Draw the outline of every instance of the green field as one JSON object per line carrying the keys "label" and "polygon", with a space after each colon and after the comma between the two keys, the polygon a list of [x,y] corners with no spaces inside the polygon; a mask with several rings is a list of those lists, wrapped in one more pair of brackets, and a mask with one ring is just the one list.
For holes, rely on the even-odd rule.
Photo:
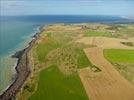
{"label": "green field", "polygon": [[49,32],[44,33],[46,32],[41,33],[44,35],[46,34],[48,36],[44,37],[44,38],[41,43],[38,44],[36,48],[36,54],[39,62],[42,63],[46,60],[46,57],[49,52],[55,49],[60,47],[61,45],[61,43],[56,40],[53,35],[53,33]]}
{"label": "green field", "polygon": [[38,87],[36,92],[28,99],[31,100],[88,100],[88,98],[82,84],[80,79],[77,73],[73,74],[69,76],[66,76],[61,73],[57,67],[58,66],[52,66],[48,68],[42,71],[41,71],[39,79]]}
{"label": "green field", "polygon": [[105,32],[94,30],[89,29],[85,31],[85,35],[88,36],[98,36],[111,37],[113,35],[109,32],[107,32],[103,31]]}
{"label": "green field", "polygon": [[[131,25],[127,24],[111,24],[113,25],[108,25],[108,27],[107,28],[101,27],[105,29],[103,30],[99,30],[99,28],[93,29],[92,28],[85,30],[85,36],[97,36],[112,37],[125,37],[123,36],[129,37],[133,37],[134,35],[134,26],[132,23]],[[112,36],[112,33],[108,31],[113,31],[114,32]]]}
{"label": "green field", "polygon": [[108,50],[104,50],[104,55],[109,61],[114,62],[123,62],[130,63],[134,63],[134,50],[129,50],[115,49],[106,49]]}
{"label": "green field", "polygon": [[[64,39],[65,41],[62,40],[65,35],[68,35],[64,33],[58,33],[57,36],[53,36],[52,33],[47,33],[47,37],[44,39],[47,39],[43,42],[39,43],[36,49],[36,54],[39,62],[42,63],[46,61],[48,53],[50,56],[51,54],[51,59],[52,57],[54,62],[55,61],[57,63],[61,62],[65,62],[67,66],[67,62],[68,63],[68,67],[72,67],[70,65],[72,62],[73,66],[77,66],[78,68],[82,68],[87,67],[91,65],[90,62],[86,56],[83,50],[83,48],[90,47],[89,45],[79,44],[77,42],[77,44],[73,42],[69,44],[66,43],[69,42],[70,39],[68,38],[69,39]],[[53,51],[57,49],[58,48],[60,49],[53,54]],[[55,56],[56,55],[58,56]]]}
{"label": "green field", "polygon": [[89,60],[82,49],[77,49],[76,53],[78,54],[77,59],[77,64],[78,68],[82,68],[92,66],[91,62]]}
{"label": "green field", "polygon": [[36,51],[38,59],[40,62],[44,62],[46,58],[46,56],[50,51],[59,47],[60,47],[60,44],[56,43],[52,42],[54,43],[42,43],[38,44]]}
{"label": "green field", "polygon": [[126,79],[132,83],[134,83],[133,81],[134,77],[134,50],[128,50],[114,49],[106,49],[108,50],[104,50],[104,54],[105,58],[109,60],[113,65],[118,72]]}

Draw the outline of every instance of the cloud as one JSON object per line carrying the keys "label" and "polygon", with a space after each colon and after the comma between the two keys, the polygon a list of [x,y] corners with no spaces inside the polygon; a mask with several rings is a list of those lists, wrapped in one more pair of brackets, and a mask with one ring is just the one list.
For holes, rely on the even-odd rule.
{"label": "cloud", "polygon": [[5,10],[3,9],[7,10],[18,9],[22,8],[26,6],[24,2],[24,1],[10,0],[4,0],[6,1],[1,1],[1,9]]}

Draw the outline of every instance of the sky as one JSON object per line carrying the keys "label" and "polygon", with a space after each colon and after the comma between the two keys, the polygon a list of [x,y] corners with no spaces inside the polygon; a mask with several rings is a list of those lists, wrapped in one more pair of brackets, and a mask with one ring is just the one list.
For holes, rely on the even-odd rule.
{"label": "sky", "polygon": [[17,15],[120,15],[124,16],[126,15],[130,16],[134,16],[134,0],[0,0],[0,15],[10,15],[8,16]]}

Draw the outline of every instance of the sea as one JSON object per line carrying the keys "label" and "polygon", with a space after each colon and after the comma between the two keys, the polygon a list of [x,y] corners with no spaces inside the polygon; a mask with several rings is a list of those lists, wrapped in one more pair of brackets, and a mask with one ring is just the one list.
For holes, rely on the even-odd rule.
{"label": "sea", "polygon": [[95,15],[31,15],[27,16],[0,16],[0,92],[2,92],[10,86],[10,85],[15,79],[16,72],[15,67],[17,63],[17,59],[11,57],[14,53],[27,47],[29,42],[33,39],[33,35],[39,32],[40,27],[44,25],[54,24],[59,23],[71,24],[76,23],[89,23],[87,22],[94,23],[105,23],[109,24],[116,23],[114,24],[122,23],[120,24],[127,23],[132,23],[132,21],[124,17],[118,16],[113,16]]}

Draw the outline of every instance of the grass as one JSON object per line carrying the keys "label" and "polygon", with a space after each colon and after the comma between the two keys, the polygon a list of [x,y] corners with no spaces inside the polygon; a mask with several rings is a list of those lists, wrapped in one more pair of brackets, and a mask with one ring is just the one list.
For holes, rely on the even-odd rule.
{"label": "grass", "polygon": [[57,66],[52,66],[46,69],[41,71],[39,81],[37,91],[28,99],[31,100],[88,100],[88,98],[81,82],[79,77],[76,73],[72,75],[68,76],[63,75],[59,70]]}
{"label": "grass", "polygon": [[112,63],[122,76],[128,80],[129,81],[133,83],[134,83],[133,78],[134,80],[134,73],[133,75],[134,71],[134,62],[133,64],[125,63]]}
{"label": "grass", "polygon": [[36,49],[37,57],[39,62],[44,62],[48,53],[51,51],[60,47],[67,44],[67,41],[68,43],[71,39],[71,36],[67,36],[69,35],[66,33],[59,33],[55,34],[57,33],[48,32],[44,32],[41,34],[46,35],[42,40],[41,43],[38,44]]}
{"label": "grass", "polygon": [[67,53],[71,52],[71,56],[69,57],[76,59],[77,62],[76,63],[77,68],[83,68],[88,67],[92,65],[88,58],[87,57],[83,50],[85,48],[94,47],[90,45],[81,44],[77,43],[78,44],[75,43],[71,43],[73,44],[67,45],[66,49],[67,47],[68,49]]}
{"label": "grass", "polygon": [[51,37],[51,34],[47,33],[47,37],[45,37],[43,41],[37,45],[36,51],[38,60],[40,62],[44,62],[46,58],[46,55],[52,50],[57,48],[61,46],[61,44],[55,40],[55,39]]}
{"label": "grass", "polygon": [[[49,37],[46,37],[50,39],[46,39],[44,42],[39,43],[36,49],[36,52],[39,62],[43,62],[46,61],[47,57],[46,57],[48,53],[52,52],[51,51],[56,49],[57,48],[61,48],[61,45],[63,46],[62,48],[64,48],[64,52],[62,49],[59,49],[62,51],[56,52],[54,53],[56,54],[57,52],[57,55],[61,53],[62,55],[59,56],[59,58],[64,58],[69,58],[69,60],[73,61],[71,62],[75,64],[75,61],[72,59],[76,59],[77,60],[76,64],[77,62],[77,67],[80,68],[82,68],[90,66],[91,64],[84,52],[83,49],[85,47],[86,47],[84,44],[78,44],[72,43],[69,45],[65,45],[68,43],[63,44],[63,42],[62,41],[58,41],[58,42],[53,39],[52,38],[50,34]],[[54,60],[55,58],[55,61],[59,62],[59,61],[57,61],[58,60],[60,59],[57,59],[58,56],[54,58],[54,54],[50,55],[53,57]],[[60,61],[61,62],[65,62],[65,60],[63,59],[63,61]],[[90,46],[86,46],[88,47]]]}
{"label": "grass", "polygon": [[85,31],[85,35],[88,36],[98,36],[111,37],[113,35],[109,32],[105,32],[94,30],[89,29]]}
{"label": "grass", "polygon": [[134,63],[134,50],[129,50],[115,49],[108,49],[104,50],[104,55],[109,61],[114,62],[121,62]]}
{"label": "grass", "polygon": [[134,25],[133,24],[131,25],[125,25],[125,27],[120,29],[118,32],[122,35],[127,35],[127,37],[133,37],[134,35],[133,31],[134,33]]}
{"label": "grass", "polygon": [[132,83],[134,83],[133,81],[134,77],[134,73],[133,75],[134,71],[134,50],[129,50],[115,49],[106,49],[108,50],[104,50],[104,55],[113,65],[123,77]]}
{"label": "grass", "polygon": [[116,37],[120,38],[125,36],[126,37],[133,37],[134,35],[133,31],[134,33],[134,24],[128,25],[130,24],[112,24],[114,25],[110,25],[107,29],[106,27],[107,30],[116,31],[115,34]]}
{"label": "grass", "polygon": [[77,49],[77,53],[78,55],[77,60],[77,64],[78,68],[82,68],[92,66],[91,62],[89,60],[85,54],[83,50],[84,49]]}
{"label": "grass", "polygon": [[40,62],[44,62],[46,58],[46,56],[50,51],[59,47],[61,45],[57,43],[47,44],[42,43],[38,45],[36,51],[37,49],[37,53],[38,59]]}

